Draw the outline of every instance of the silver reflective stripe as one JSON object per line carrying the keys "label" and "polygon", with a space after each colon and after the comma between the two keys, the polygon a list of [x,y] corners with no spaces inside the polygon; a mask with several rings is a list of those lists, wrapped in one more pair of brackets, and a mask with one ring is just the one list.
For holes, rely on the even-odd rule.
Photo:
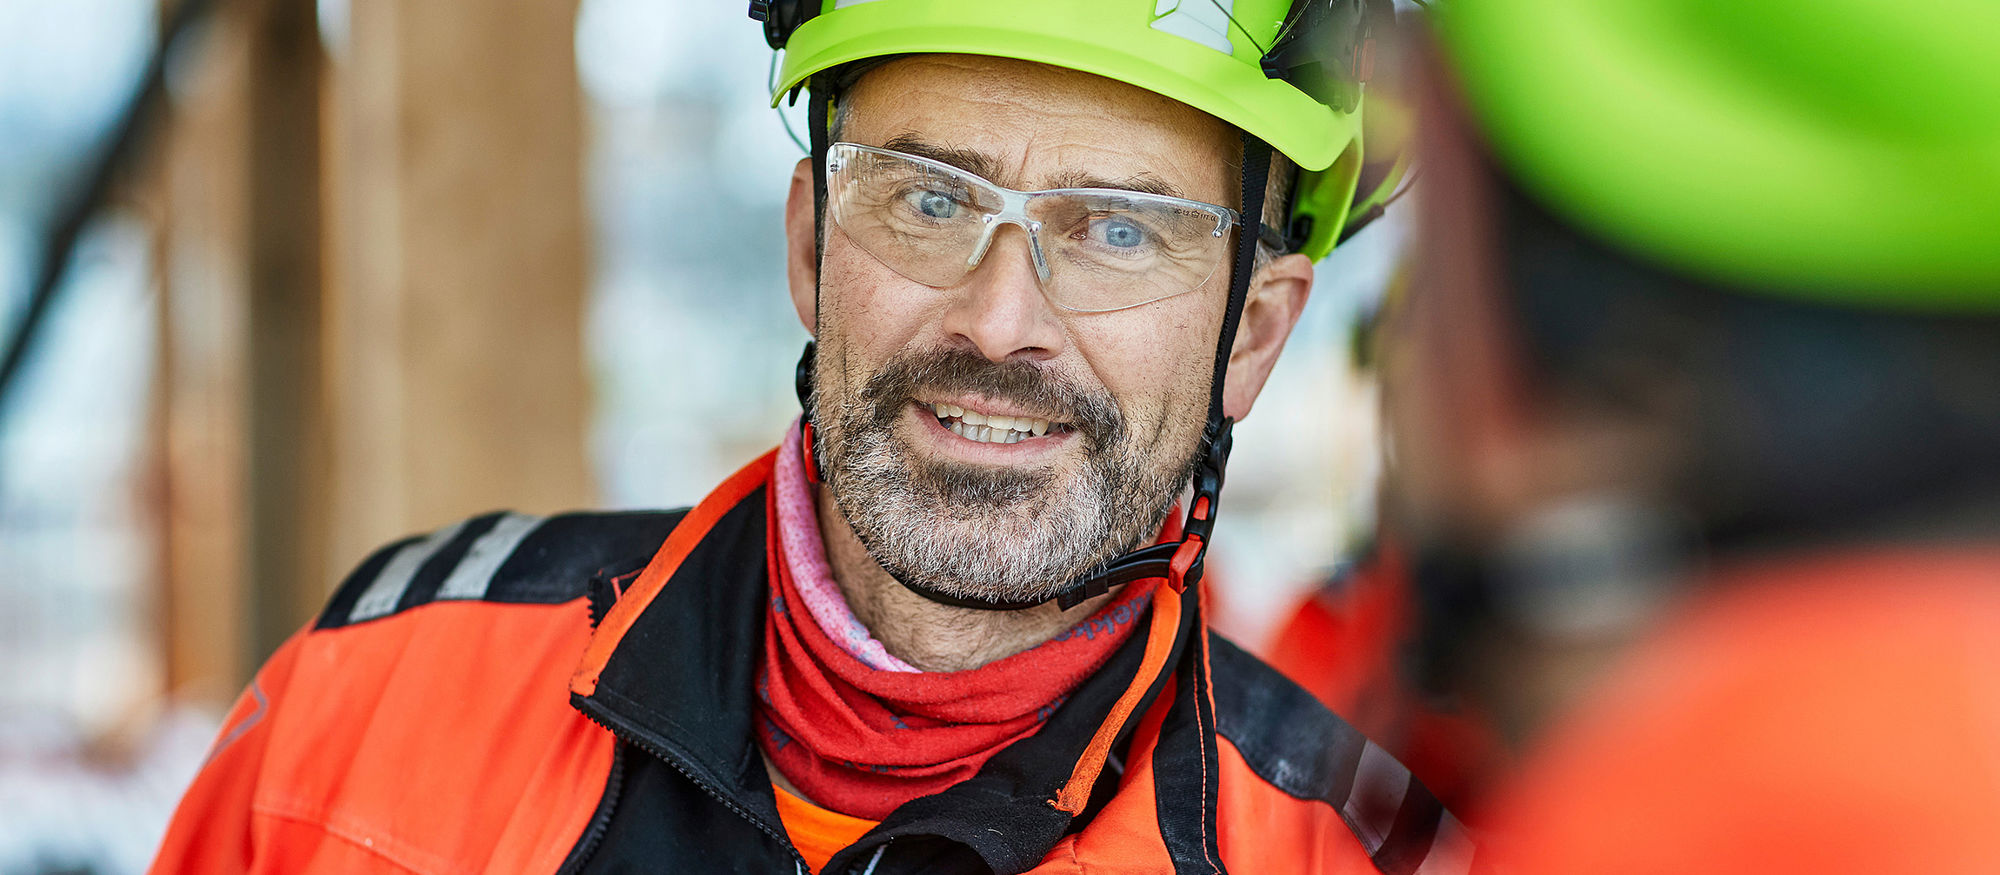
{"label": "silver reflective stripe", "polygon": [[1409,773],[1394,757],[1371,741],[1367,743],[1359,760],[1350,794],[1342,809],[1362,840],[1367,854],[1372,857],[1382,846],[1393,826],[1410,782]]}
{"label": "silver reflective stripe", "polygon": [[860,875],[873,875],[882,858],[887,846],[887,842],[879,846],[863,871]]}
{"label": "silver reflective stripe", "polygon": [[1178,36],[1228,55],[1235,51],[1228,36],[1234,0],[1157,0],[1152,28]]}
{"label": "silver reflective stripe", "polygon": [[510,512],[497,521],[491,529],[473,542],[464,558],[456,566],[437,592],[436,599],[478,599],[483,597],[494,574],[513,553],[520,543],[543,522],[543,518]]}
{"label": "silver reflective stripe", "polygon": [[1442,817],[1430,849],[1422,864],[1416,871],[1415,875],[1466,875],[1471,871],[1475,853],[1475,846],[1469,831],[1447,811]]}
{"label": "silver reflective stripe", "polygon": [[387,614],[393,611],[416,574],[427,560],[452,540],[463,529],[465,522],[461,521],[399,550],[383,568],[356,602],[349,616],[349,622],[358,622]]}
{"label": "silver reflective stripe", "polygon": [[269,703],[267,695],[262,689],[260,680],[253,678],[247,691],[254,698],[255,704],[254,710],[212,745],[203,762],[204,766],[230,745],[264,720],[267,713]]}

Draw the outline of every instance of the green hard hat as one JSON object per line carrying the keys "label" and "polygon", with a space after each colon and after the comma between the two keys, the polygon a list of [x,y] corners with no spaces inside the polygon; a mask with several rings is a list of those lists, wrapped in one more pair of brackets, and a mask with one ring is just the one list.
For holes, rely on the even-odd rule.
{"label": "green hard hat", "polygon": [[1311,224],[1299,250],[1316,260],[1331,251],[1346,220],[1360,162],[1360,99],[1344,110],[1323,104],[1288,82],[1266,76],[1260,63],[1288,18],[1290,0],[920,0],[806,0],[821,8],[797,23],[784,42],[784,55],[772,96],[773,105],[819,72],[862,59],[909,53],[960,53],[1007,57],[1059,66],[1107,77],[1167,96],[1210,114],[1265,141],[1301,168],[1291,218]]}
{"label": "green hard hat", "polygon": [[1499,164],[1545,206],[1605,240],[1688,274],[1827,303],[1912,310],[1989,311],[2000,309],[2000,4],[1989,0],[1939,0],[1919,4],[1874,0],[1454,0],[1435,16],[1444,46],[1474,116]]}

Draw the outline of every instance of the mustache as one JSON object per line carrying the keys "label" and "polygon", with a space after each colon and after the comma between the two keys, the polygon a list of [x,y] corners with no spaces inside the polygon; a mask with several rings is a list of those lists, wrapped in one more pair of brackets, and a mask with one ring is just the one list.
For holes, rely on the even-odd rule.
{"label": "mustache", "polygon": [[994,362],[966,348],[917,351],[895,358],[869,379],[860,392],[860,400],[870,407],[870,419],[876,428],[888,427],[901,413],[903,405],[923,390],[951,394],[970,394],[1005,400],[1064,422],[1095,447],[1113,446],[1125,432],[1125,418],[1107,392],[1087,389],[1051,368],[1031,361]]}

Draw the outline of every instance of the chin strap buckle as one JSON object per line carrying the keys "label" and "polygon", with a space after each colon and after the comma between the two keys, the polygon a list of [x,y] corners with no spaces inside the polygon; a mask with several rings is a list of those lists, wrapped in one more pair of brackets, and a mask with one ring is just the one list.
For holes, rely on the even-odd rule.
{"label": "chin strap buckle", "polygon": [[815,451],[815,431],[812,423],[808,420],[801,423],[801,449],[803,468],[807,481],[811,484],[816,486],[822,483],[822,479]]}
{"label": "chin strap buckle", "polygon": [[1184,526],[1184,531],[1188,537],[1204,541],[1210,538],[1228,459],[1233,445],[1233,420],[1225,417],[1212,423],[1204,437],[1205,451],[1195,476],[1194,495]]}
{"label": "chin strap buckle", "polygon": [[1183,537],[1169,563],[1168,583],[1183,592],[1199,583],[1205,570],[1206,545],[1211,537],[1228,458],[1233,445],[1233,420],[1225,417],[1212,422],[1205,439],[1205,454],[1196,474],[1195,491],[1183,528]]}
{"label": "chin strap buckle", "polygon": [[795,369],[795,388],[802,411],[802,450],[805,471],[809,482],[816,485],[822,483],[822,475],[815,448],[815,431],[812,414],[812,392],[816,345],[814,341],[808,340]]}

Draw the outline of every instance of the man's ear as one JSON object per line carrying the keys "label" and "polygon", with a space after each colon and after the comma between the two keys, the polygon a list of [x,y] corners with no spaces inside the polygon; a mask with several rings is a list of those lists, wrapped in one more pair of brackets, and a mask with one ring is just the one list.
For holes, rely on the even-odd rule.
{"label": "man's ear", "polygon": [[1313,282],[1313,264],[1306,256],[1294,253],[1275,258],[1253,275],[1232,349],[1224,387],[1224,414],[1239,421],[1247,415],[1266,382],[1289,335],[1306,305]]}
{"label": "man's ear", "polygon": [[817,247],[814,194],[813,160],[808,156],[797,163],[792,176],[785,214],[785,225],[787,240],[787,274],[790,293],[802,326],[810,333],[816,332]]}

